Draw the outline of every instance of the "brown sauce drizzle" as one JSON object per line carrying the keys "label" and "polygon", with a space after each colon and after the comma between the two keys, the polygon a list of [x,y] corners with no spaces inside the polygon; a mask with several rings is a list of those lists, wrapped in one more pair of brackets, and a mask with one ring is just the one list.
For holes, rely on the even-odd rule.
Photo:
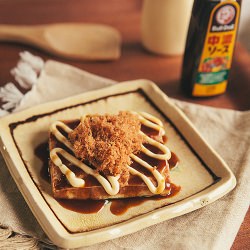
{"label": "brown sauce drizzle", "polygon": [[177,194],[180,190],[180,186],[177,186],[172,183],[170,183],[170,192],[168,195],[164,196],[159,195],[150,197],[139,197],[120,199],[112,200],[111,203],[110,210],[112,214],[117,215],[121,215],[123,214],[131,208],[142,204],[147,201],[153,200],[154,201],[166,199],[171,197]]}
{"label": "brown sauce drizzle", "polygon": [[[67,126],[71,128],[72,129],[74,129],[79,125],[80,121],[79,119],[74,119],[76,120],[68,121],[67,122]],[[65,136],[66,138],[68,135],[62,128],[58,126],[57,128],[61,134]]]}
{"label": "brown sauce drizzle", "polygon": [[144,203],[148,198],[146,197],[133,197],[135,198],[131,198],[119,199],[111,201],[111,203],[110,210],[112,214],[117,215],[121,215],[123,214],[131,208],[134,207],[138,206]]}
{"label": "brown sauce drizzle", "polygon": [[69,210],[80,213],[87,214],[91,214],[99,212],[108,202],[107,200],[79,200],[61,199],[57,199],[57,202],[63,207]]}
{"label": "brown sauce drizzle", "polygon": [[168,139],[166,135],[164,135],[162,136],[163,144],[167,144],[166,143]]}
{"label": "brown sauce drizzle", "polygon": [[160,132],[152,128],[146,126],[142,124],[141,127],[141,131],[146,134],[148,135],[157,136],[158,136],[159,133]]}
{"label": "brown sauce drizzle", "polygon": [[171,151],[171,157],[168,161],[170,170],[176,167],[178,166],[176,165],[178,165],[180,160],[179,159],[175,153]]}
{"label": "brown sauce drizzle", "polygon": [[49,183],[50,183],[50,178],[48,162],[49,162],[49,153],[48,142],[46,142],[38,145],[35,149],[35,154],[42,162],[42,167],[40,171],[40,175],[42,179]]}
{"label": "brown sauce drizzle", "polygon": [[[168,166],[168,164],[166,160],[161,160],[153,158],[147,155],[142,152],[139,153],[135,155],[137,156],[149,164],[149,165],[157,167],[157,170],[161,173],[163,173],[166,169]],[[140,164],[136,162],[132,162],[131,167],[135,168],[135,169],[144,174],[147,176],[153,176],[151,172],[142,166]],[[150,147],[151,151],[155,153],[160,153],[160,150],[156,151],[158,148],[151,146]],[[155,148],[154,149],[154,150],[151,149]]]}

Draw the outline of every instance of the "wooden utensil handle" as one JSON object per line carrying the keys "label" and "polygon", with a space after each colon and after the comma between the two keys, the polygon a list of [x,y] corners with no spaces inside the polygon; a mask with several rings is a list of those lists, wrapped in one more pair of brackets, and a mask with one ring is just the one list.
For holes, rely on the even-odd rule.
{"label": "wooden utensil handle", "polygon": [[3,41],[29,41],[32,36],[36,35],[36,32],[38,32],[38,25],[35,30],[32,26],[20,25],[0,25],[0,40]]}

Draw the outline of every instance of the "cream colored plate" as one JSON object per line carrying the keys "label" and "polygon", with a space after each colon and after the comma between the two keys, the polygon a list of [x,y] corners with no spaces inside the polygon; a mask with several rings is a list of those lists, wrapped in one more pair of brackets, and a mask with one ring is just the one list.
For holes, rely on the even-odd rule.
{"label": "cream colored plate", "polygon": [[[128,234],[162,221],[184,214],[209,204],[232,190],[236,184],[235,177],[225,163],[204,140],[186,117],[155,84],[146,80],[138,80],[119,84],[104,89],[91,92],[62,100],[41,105],[4,118],[0,120],[1,142],[1,151],[11,173],[26,201],[47,235],[56,245],[66,248],[74,248],[89,245],[108,240]],[[52,196],[50,185],[40,177],[42,163],[34,153],[35,148],[48,139],[48,128],[54,120],[79,118],[82,114],[100,113],[116,113],[121,110],[145,111],[159,118],[163,121],[168,139],[167,146],[179,156],[180,165],[171,172],[171,180],[182,187],[181,191],[175,196],[162,200],[151,200],[129,209],[125,214],[118,216],[110,213],[110,202],[98,214],[82,214],[63,208]]]}

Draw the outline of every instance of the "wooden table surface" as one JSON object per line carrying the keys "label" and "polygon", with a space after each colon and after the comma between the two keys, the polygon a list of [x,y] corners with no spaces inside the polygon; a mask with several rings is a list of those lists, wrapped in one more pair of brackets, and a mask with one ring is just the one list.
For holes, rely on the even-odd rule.
{"label": "wooden table surface", "polygon": [[[181,93],[179,89],[179,82],[181,71],[182,56],[165,57],[152,54],[143,49],[140,38],[140,26],[141,0],[127,1],[108,0],[110,1],[96,0],[89,1],[85,0],[22,0],[14,1],[2,0],[0,3],[0,24],[42,24],[56,22],[90,22],[101,23],[111,25],[119,30],[122,35],[122,55],[119,60],[110,62],[85,62],[65,60],[48,54],[37,49],[28,46],[5,42],[0,43],[0,86],[13,79],[8,71],[16,65],[19,52],[25,50],[40,56],[44,59],[53,59],[74,65],[87,71],[119,81],[143,78],[150,79],[159,85],[167,95],[178,99],[209,106],[239,110],[250,110],[250,55],[246,49],[237,42],[231,74],[231,79],[227,92],[223,95],[216,97],[204,99],[194,99],[188,98]],[[240,229],[232,247],[233,250],[250,249],[250,210],[249,210]]]}

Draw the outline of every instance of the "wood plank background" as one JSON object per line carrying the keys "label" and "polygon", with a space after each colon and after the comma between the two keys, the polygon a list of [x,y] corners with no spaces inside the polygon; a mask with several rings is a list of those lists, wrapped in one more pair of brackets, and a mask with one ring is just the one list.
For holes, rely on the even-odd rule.
{"label": "wood plank background", "polygon": [[[65,60],[48,54],[37,49],[24,45],[14,43],[0,42],[0,86],[3,86],[7,81],[14,81],[9,72],[16,64],[19,51],[27,50],[45,59],[53,59],[68,63],[93,73],[120,81],[143,78],[152,80],[159,85],[164,92],[171,97],[186,101],[215,107],[228,108],[238,110],[250,110],[250,56],[248,52],[241,44],[237,43],[230,78],[230,83],[227,92],[223,95],[217,97],[201,99],[196,99],[188,98],[180,92],[179,85],[179,81],[181,72],[182,56],[165,57],[152,54],[144,49],[141,44],[140,29],[140,19],[142,0],[125,1],[117,0],[102,1],[104,0],[35,0],[2,0],[0,3],[0,24],[42,24],[56,22],[88,22],[101,23],[111,25],[119,30],[122,35],[122,55],[119,60],[111,62],[85,62]],[[250,210],[248,212],[233,245],[232,250],[250,249]]]}

